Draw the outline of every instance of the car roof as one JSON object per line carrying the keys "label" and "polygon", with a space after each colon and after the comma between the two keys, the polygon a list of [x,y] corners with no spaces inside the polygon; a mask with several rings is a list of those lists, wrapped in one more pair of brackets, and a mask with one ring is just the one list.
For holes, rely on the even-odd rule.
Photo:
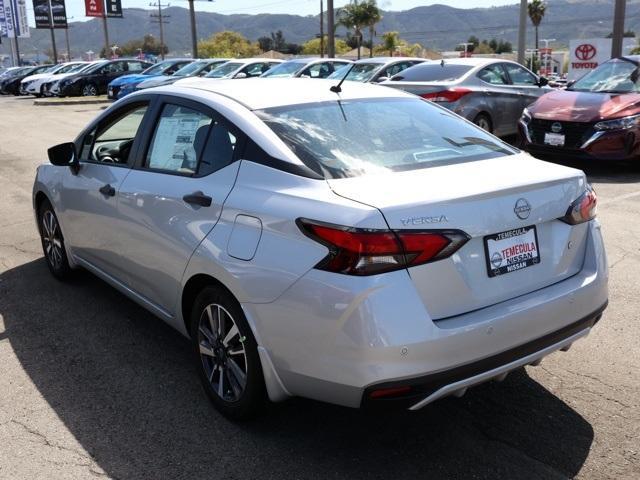
{"label": "car roof", "polygon": [[430,61],[424,58],[412,57],[374,57],[372,58],[363,58],[355,62],[356,64],[365,63],[377,63],[384,64],[398,61],[398,62],[410,60],[411,61]]}
{"label": "car roof", "polygon": [[497,62],[504,63],[516,63],[511,60],[498,58],[488,57],[461,57],[459,58],[443,59],[442,61],[446,64],[458,65],[481,66],[486,65]]}
{"label": "car roof", "polygon": [[[375,98],[417,98],[401,90],[363,83],[351,82],[342,85],[342,91],[339,95],[331,91],[330,87],[337,84],[337,80],[294,78],[271,78],[267,77],[246,79],[239,82],[207,78],[186,78],[178,81],[173,85],[189,91],[198,96],[213,98],[217,95],[221,95],[236,101],[251,110],[263,109],[283,106],[330,101]],[[168,91],[163,88],[158,88],[158,92]],[[172,87],[165,87],[170,92]]]}

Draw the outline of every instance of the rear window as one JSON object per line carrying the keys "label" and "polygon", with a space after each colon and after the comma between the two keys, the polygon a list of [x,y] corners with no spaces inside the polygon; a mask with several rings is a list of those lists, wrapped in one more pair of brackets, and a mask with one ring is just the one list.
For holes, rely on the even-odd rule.
{"label": "rear window", "polygon": [[342,178],[389,171],[402,171],[478,160],[513,154],[516,150],[489,134],[445,109],[417,98],[378,98],[370,99],[326,102],[280,107],[256,111],[257,115],[276,133],[307,166],[326,178]]}
{"label": "rear window", "polygon": [[409,68],[394,76],[391,81],[421,81],[438,82],[455,81],[470,71],[474,67],[467,65],[446,64],[446,62],[443,64],[439,63],[431,64],[420,64]]}
{"label": "rear window", "polygon": [[267,77],[288,77],[292,76],[299,70],[305,66],[307,62],[290,61],[279,64],[271,69],[262,76]]}

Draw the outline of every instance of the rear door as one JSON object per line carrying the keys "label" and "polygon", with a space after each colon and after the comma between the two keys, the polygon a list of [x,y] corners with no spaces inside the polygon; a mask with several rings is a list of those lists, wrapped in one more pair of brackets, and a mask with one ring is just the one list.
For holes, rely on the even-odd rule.
{"label": "rear door", "polygon": [[130,240],[120,247],[122,268],[126,268],[131,278],[131,288],[168,314],[172,315],[184,271],[190,257],[204,237],[213,229],[221,213],[223,205],[234,184],[238,169],[239,131],[216,112],[196,102],[165,96],[159,104],[145,135],[152,140],[140,156],[138,163],[124,182],[120,190],[118,209],[121,222],[121,236]]}
{"label": "rear door", "polygon": [[493,124],[494,133],[497,135],[503,135],[511,133],[515,130],[521,111],[521,91],[510,83],[508,76],[501,63],[495,63],[487,66],[478,72],[477,76],[482,82],[481,90],[487,102],[491,109],[491,120]]}
{"label": "rear door", "polygon": [[537,84],[538,80],[536,76],[524,67],[514,63],[503,63],[504,66],[510,78],[511,82],[519,91],[521,95],[521,109],[519,118],[523,109],[537,100],[537,98],[547,92],[549,90],[539,87]]}

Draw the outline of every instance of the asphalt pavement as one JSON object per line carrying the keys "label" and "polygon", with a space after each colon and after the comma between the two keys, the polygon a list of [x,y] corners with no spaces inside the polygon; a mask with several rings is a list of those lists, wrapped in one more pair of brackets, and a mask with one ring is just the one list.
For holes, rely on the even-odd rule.
{"label": "asphalt pavement", "polygon": [[186,339],[101,281],[85,272],[68,284],[54,280],[45,266],[31,208],[31,189],[36,166],[46,161],[46,148],[71,139],[101,110],[98,105],[33,106],[33,99],[1,97],[0,102],[0,479],[322,479],[640,479],[640,167],[600,164],[583,165],[599,195],[599,212],[610,262],[610,306],[592,333],[566,353],[555,353],[539,365],[513,373],[502,383],[488,383],[469,390],[465,397],[443,399],[418,412],[371,413],[297,399],[268,407],[263,417],[251,423],[233,424],[215,411],[201,390]]}

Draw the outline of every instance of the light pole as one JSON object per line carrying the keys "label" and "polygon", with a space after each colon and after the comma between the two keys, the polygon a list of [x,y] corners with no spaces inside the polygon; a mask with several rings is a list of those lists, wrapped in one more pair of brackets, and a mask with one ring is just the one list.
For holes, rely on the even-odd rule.
{"label": "light pole", "polygon": [[73,19],[75,17],[68,17],[67,20],[67,27],[65,30],[65,35],[67,54],[67,61],[71,61],[70,41],[69,34],[69,30],[71,27],[70,23],[69,25],[69,20]]}
{"label": "light pole", "polygon": [[324,21],[323,16],[324,16],[323,11],[323,0],[320,0],[320,57],[324,59],[324,24],[323,26]]}
{"label": "light pole", "polygon": [[188,0],[189,5],[190,17],[191,34],[192,50],[192,59],[196,59],[198,55],[197,46],[197,41],[196,22],[194,2],[196,0]]}
{"label": "light pole", "polygon": [[329,58],[335,58],[335,42],[334,19],[335,21],[334,12],[334,4],[333,0],[327,0],[327,20],[328,40],[327,53]]}
{"label": "light pole", "polygon": [[521,0],[520,3],[519,20],[518,43],[518,52],[517,59],[519,63],[524,65],[525,61],[526,30],[528,4],[527,0]]}
{"label": "light pole", "polygon": [[612,47],[611,56],[614,58],[622,56],[622,48],[624,33],[625,14],[626,4],[626,0],[615,0],[613,29],[612,40]]}
{"label": "light pole", "polygon": [[56,64],[58,63],[58,59],[54,27],[54,21],[51,0],[48,0],[49,16],[49,21],[50,19],[49,25],[51,37],[52,45],[53,59],[53,63]]}

